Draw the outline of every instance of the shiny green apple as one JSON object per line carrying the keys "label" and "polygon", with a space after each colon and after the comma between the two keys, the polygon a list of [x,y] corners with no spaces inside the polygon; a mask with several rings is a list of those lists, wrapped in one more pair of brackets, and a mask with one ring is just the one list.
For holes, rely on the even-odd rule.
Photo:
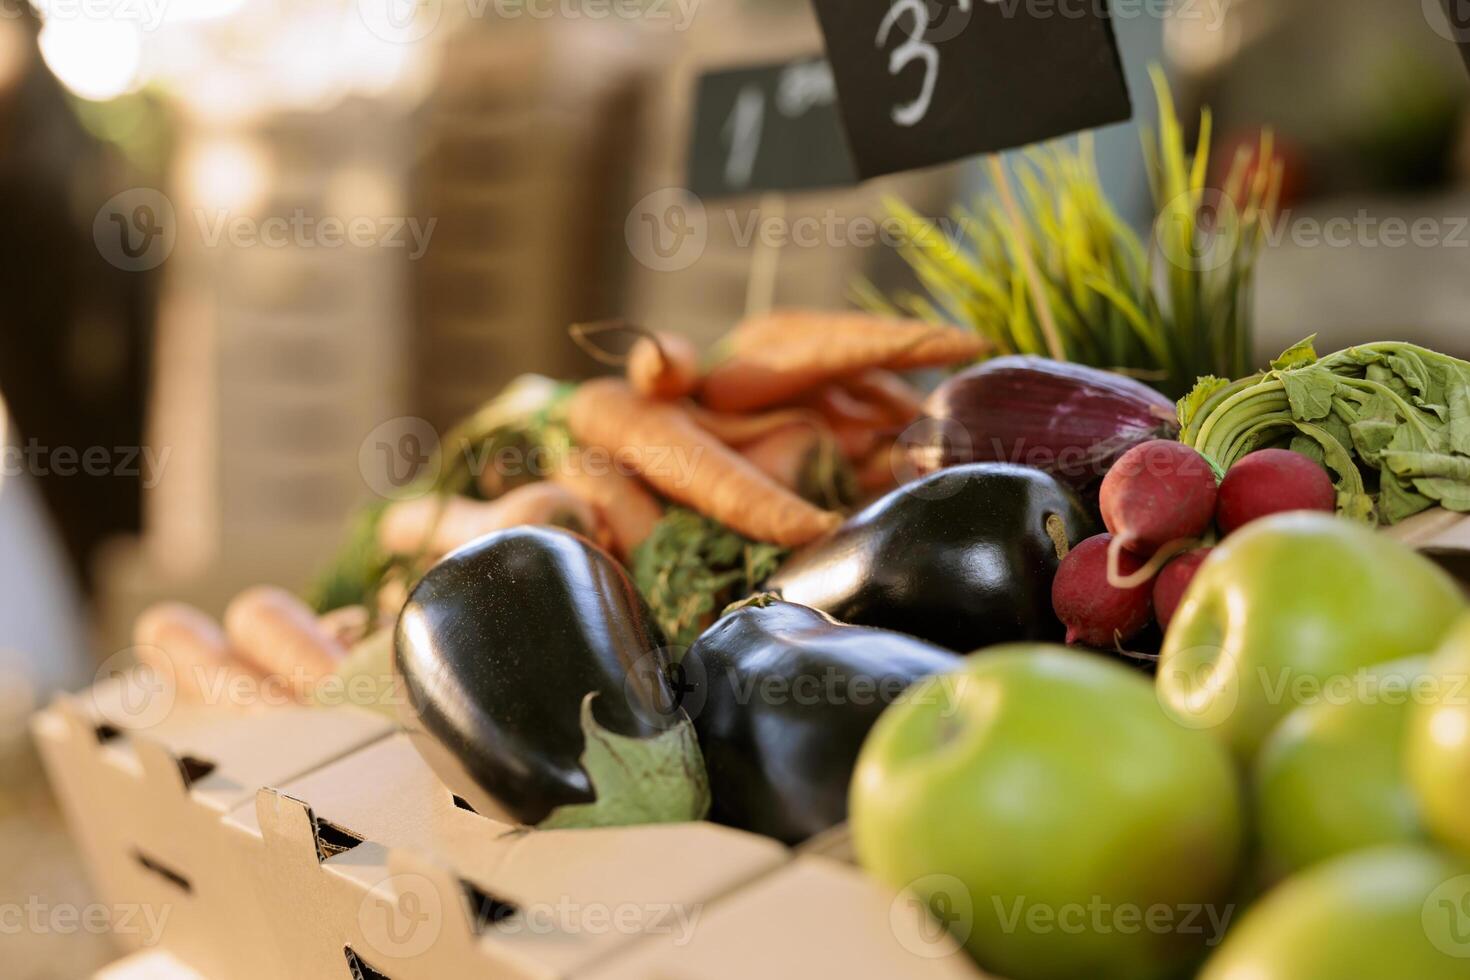
{"label": "shiny green apple", "polygon": [[1470,615],[1458,622],[1429,664],[1435,685],[1434,694],[1415,707],[1410,718],[1406,759],[1409,779],[1431,832],[1444,843],[1470,856]]}
{"label": "shiny green apple", "polygon": [[1243,916],[1199,975],[1199,980],[1465,980],[1470,970],[1470,865],[1423,845],[1389,845],[1335,858],[1287,880],[1265,896]]}
{"label": "shiny green apple", "polygon": [[1210,730],[1223,738],[1242,762],[1249,762],[1270,730],[1295,708],[1367,666],[1432,651],[1466,606],[1458,587],[1437,565],[1386,535],[1345,519],[1313,512],[1295,512],[1255,521],[1225,539],[1204,563],[1189,586],[1166,634],[1156,681],[1161,702],[1180,723]]}
{"label": "shiny green apple", "polygon": [[883,714],[863,746],[852,782],[849,822],[862,866],[894,887],[915,891],[943,918],[984,969],[1013,980],[1087,977],[1091,980],[1143,980],[1172,974],[1201,955],[1228,922],[1230,890],[1237,871],[1242,839],[1240,787],[1229,755],[1214,737],[1172,722],[1162,711],[1146,678],[1104,657],[1039,644],[995,647],[970,657],[959,670],[922,681]]}
{"label": "shiny green apple", "polygon": [[1325,689],[1318,700],[1295,709],[1268,737],[1256,760],[1253,772],[1255,824],[1267,876],[1281,877],[1337,855],[1382,844],[1416,842],[1425,838],[1416,802],[1408,784],[1403,757],[1411,711],[1431,687],[1427,658],[1419,657],[1373,666],[1344,679],[1346,683]]}

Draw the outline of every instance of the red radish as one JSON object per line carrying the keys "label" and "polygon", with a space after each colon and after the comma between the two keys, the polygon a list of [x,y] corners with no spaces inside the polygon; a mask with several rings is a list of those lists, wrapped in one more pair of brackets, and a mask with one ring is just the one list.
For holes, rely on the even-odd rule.
{"label": "red radish", "polygon": [[[1100,534],[1083,541],[1070,550],[1059,566],[1051,588],[1054,612],[1067,627],[1066,642],[1107,649],[1130,640],[1149,623],[1151,611],[1151,591],[1147,583],[1126,589],[1113,588],[1108,579],[1109,548],[1113,535]],[[1120,567],[1125,574],[1136,573],[1142,566],[1142,561],[1124,551],[1120,557]]]}
{"label": "red radish", "polygon": [[[1212,524],[1217,496],[1217,480],[1211,464],[1194,449],[1172,440],[1157,439],[1139,444],[1123,454],[1102,480],[1099,502],[1105,526],[1114,535],[1109,554],[1109,583],[1118,588],[1127,588],[1149,580],[1170,554],[1187,549]],[[1155,559],[1131,577],[1121,572],[1120,556],[1125,550],[1141,557]]]}
{"label": "red radish", "polygon": [[1243,457],[1230,468],[1219,488],[1218,520],[1222,533],[1228,534],[1252,520],[1280,512],[1297,510],[1336,511],[1336,494],[1332,481],[1324,468],[1305,455],[1284,449],[1263,449]]}
{"label": "red radish", "polygon": [[1213,549],[1206,547],[1187,552],[1168,562],[1154,581],[1152,596],[1155,615],[1161,627],[1167,628],[1188,586],[1198,569]]}

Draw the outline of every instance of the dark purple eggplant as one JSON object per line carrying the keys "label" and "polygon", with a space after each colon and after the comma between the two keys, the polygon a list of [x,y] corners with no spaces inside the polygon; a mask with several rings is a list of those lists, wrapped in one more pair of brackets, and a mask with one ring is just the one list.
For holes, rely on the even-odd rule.
{"label": "dark purple eggplant", "polygon": [[973,462],[1007,462],[1035,467],[1052,474],[1078,490],[1097,483],[1117,458],[1136,444],[1155,438],[1173,438],[1178,432],[1175,406],[1168,398],[1139,381],[1109,371],[1032,356],[1006,356],[986,361],[949,378],[925,402],[925,415],[901,439],[913,466],[921,473]]}
{"label": "dark purple eggplant", "polygon": [[490,817],[526,824],[537,824],[558,806],[592,802],[595,789],[579,761],[586,743],[579,713],[588,694],[595,722],[616,735],[650,739],[666,730],[674,716],[664,638],[635,588],[616,560],[580,536],[551,528],[521,527],[487,535],[452,553],[430,569],[412,591],[400,615],[395,638],[395,665],[405,684],[409,714],[405,720],[417,747],[453,792]]}
{"label": "dark purple eggplant", "polygon": [[963,652],[1003,642],[1061,640],[1064,630],[1052,609],[1051,588],[1060,560],[1059,554],[1096,531],[1095,521],[1072,490],[1037,468],[983,462],[941,470],[896,489],[844,523],[831,535],[793,554],[765,586],[787,600],[823,610],[844,622],[900,631]]}
{"label": "dark purple eggplant", "polygon": [[713,820],[794,844],[845,820],[851,773],[864,738],[883,710],[917,679],[953,669],[961,659],[952,652],[896,632],[846,625],[814,609],[762,596],[722,617],[697,640],[675,669],[676,686],[694,722],[710,780]]}

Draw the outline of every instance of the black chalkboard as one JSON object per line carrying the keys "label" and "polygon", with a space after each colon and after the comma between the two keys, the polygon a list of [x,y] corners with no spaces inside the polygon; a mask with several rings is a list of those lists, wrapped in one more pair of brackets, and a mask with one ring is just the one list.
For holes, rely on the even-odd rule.
{"label": "black chalkboard", "polygon": [[839,117],[830,66],[819,56],[707,73],[698,82],[687,170],[687,188],[702,198],[757,192],[814,189],[855,183],[856,177]]}
{"label": "black chalkboard", "polygon": [[1449,29],[1451,36],[1457,43],[1468,70],[1470,70],[1470,0],[1443,0]]}
{"label": "black chalkboard", "polygon": [[814,0],[835,76],[844,126],[858,173],[863,179],[1014,147],[1130,118],[1131,105],[1105,0]]}

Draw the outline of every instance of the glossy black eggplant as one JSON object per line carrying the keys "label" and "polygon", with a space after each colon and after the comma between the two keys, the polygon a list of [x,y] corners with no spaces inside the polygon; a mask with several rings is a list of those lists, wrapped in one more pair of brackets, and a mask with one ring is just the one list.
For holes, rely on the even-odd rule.
{"label": "glossy black eggplant", "polygon": [[407,724],[421,752],[453,792],[486,816],[534,825],[560,805],[591,802],[595,793],[578,761],[586,741],[579,724],[580,703],[591,691],[594,720],[614,734],[632,737],[654,736],[666,728],[673,697],[668,685],[665,640],[630,580],[613,558],[578,535],[543,527],[523,527],[490,534],[448,555],[429,570],[412,591],[400,615],[395,640],[395,663],[406,689]]}
{"label": "glossy black eggplant", "polygon": [[836,532],[793,555],[766,585],[786,599],[826,611],[843,622],[894,629],[965,652],[1002,642],[1059,640],[1065,633],[1052,611],[1050,587],[1064,549],[1095,532],[1095,521],[1074,493],[1051,476],[1035,468],[1006,464],[980,463],[945,469],[896,489],[844,523]]}
{"label": "glossy black eggplant", "polygon": [[682,703],[693,718],[710,781],[713,820],[794,844],[846,819],[849,780],[862,742],[882,711],[914,681],[956,667],[961,658],[947,650],[896,632],[842,624],[818,610],[764,597],[725,615],[704,633],[674,669]]}

